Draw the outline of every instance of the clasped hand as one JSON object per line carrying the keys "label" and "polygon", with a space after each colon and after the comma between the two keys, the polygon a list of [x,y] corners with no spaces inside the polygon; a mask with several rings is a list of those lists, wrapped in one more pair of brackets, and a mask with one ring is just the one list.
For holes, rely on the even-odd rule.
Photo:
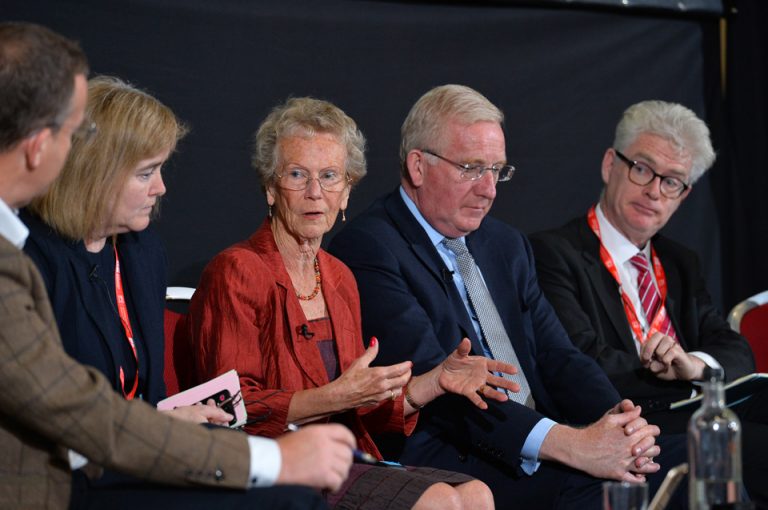
{"label": "clasped hand", "polygon": [[629,400],[623,400],[607,412],[597,421],[583,428],[557,424],[552,427],[542,443],[539,455],[540,459],[557,461],[585,472],[597,478],[621,480],[629,482],[640,482],[645,480],[645,475],[656,472],[661,467],[652,459],[660,453],[660,448],[655,443],[655,438],[660,432],[657,426],[648,424],[646,420],[640,416],[641,408],[635,405]]}
{"label": "clasped hand", "polygon": [[683,380],[687,381],[701,379],[705,365],[701,359],[686,352],[675,339],[656,331],[652,336],[643,343],[640,352],[641,363],[655,375],[662,380]]}
{"label": "clasped hand", "polygon": [[654,443],[661,430],[657,426],[649,424],[641,415],[641,408],[635,405],[629,400],[623,400],[607,413],[601,420],[584,430],[595,429],[591,446],[597,461],[595,468],[607,470],[603,472],[592,473],[602,477],[618,479],[631,482],[640,482],[645,480],[645,475],[656,472],[661,467],[652,459],[660,453],[660,447]]}

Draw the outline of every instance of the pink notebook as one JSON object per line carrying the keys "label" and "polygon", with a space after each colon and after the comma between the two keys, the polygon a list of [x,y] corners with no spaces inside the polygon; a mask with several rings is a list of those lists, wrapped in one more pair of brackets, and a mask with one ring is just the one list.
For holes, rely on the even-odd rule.
{"label": "pink notebook", "polygon": [[178,393],[158,402],[157,406],[158,410],[171,410],[177,407],[205,403],[210,399],[214,400],[219,407],[235,417],[228,425],[232,428],[240,427],[245,424],[247,419],[246,409],[241,394],[238,373],[233,369],[217,377],[197,386]]}

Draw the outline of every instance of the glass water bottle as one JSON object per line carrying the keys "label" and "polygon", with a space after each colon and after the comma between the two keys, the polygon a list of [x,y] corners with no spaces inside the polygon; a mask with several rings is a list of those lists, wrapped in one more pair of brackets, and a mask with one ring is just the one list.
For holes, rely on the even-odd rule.
{"label": "glass water bottle", "polygon": [[737,415],[725,406],[724,375],[723,369],[706,367],[704,371],[702,406],[691,416],[688,429],[689,485],[689,503],[692,510],[710,510],[718,508],[727,508],[734,503],[741,503],[742,489],[741,437],[741,426]]}

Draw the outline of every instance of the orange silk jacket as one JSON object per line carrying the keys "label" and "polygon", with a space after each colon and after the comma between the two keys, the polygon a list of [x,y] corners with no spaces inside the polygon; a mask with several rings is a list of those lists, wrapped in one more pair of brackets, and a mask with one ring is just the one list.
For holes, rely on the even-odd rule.
{"label": "orange silk jacket", "polygon": [[[269,221],[267,219],[251,237],[224,250],[207,265],[190,305],[188,323],[195,366],[196,383],[200,383],[234,368],[238,372],[248,414],[247,432],[272,437],[285,433],[289,403],[295,391],[322,386],[330,382],[316,343],[301,336],[302,325],[308,324],[274,239]],[[321,249],[317,255],[321,272],[323,293],[334,333],[341,373],[364,352],[361,325],[359,293],[351,271],[337,259]],[[381,458],[369,433],[392,432],[411,433],[416,424],[418,412],[403,420],[403,394],[395,400],[383,402],[377,406],[347,411],[342,420],[356,435],[360,449]]]}

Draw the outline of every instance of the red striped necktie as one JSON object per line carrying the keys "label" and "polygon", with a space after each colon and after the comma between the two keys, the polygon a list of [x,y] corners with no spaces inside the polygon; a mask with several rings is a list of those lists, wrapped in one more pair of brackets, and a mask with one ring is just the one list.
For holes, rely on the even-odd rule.
{"label": "red striped necktie", "polygon": [[[638,287],[638,295],[648,324],[651,324],[659,310],[660,302],[660,296],[652,277],[650,270],[649,263],[646,257],[642,252],[638,252],[637,254],[630,258],[630,262],[637,269],[638,273],[637,281]],[[666,314],[664,319],[659,327],[659,331],[663,334],[667,335],[676,340],[677,340],[675,332],[668,314]]]}

